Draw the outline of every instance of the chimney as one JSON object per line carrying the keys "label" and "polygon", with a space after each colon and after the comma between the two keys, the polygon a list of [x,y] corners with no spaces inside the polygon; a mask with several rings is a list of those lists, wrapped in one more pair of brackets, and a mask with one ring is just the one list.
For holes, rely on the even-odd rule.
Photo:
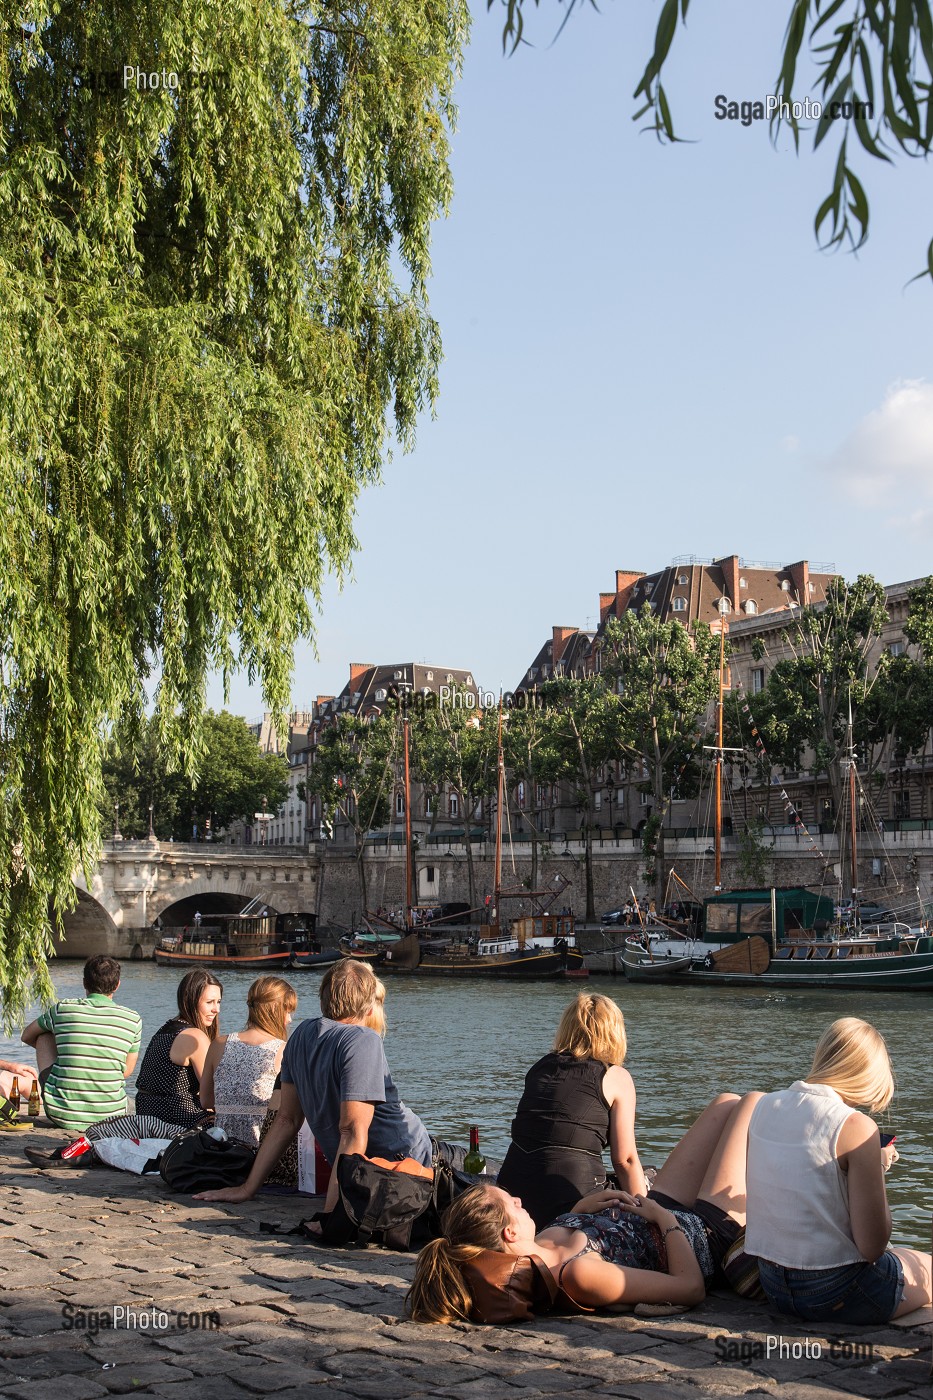
{"label": "chimney", "polygon": [[599,604],[600,626],[604,624],[608,616],[612,613],[617,594],[611,591],[610,593],[600,593],[599,598]]}
{"label": "chimney", "polygon": [[645,577],[644,571],[634,571],[616,570],[616,593],[610,610],[618,617],[622,616],[629,606],[634,586],[639,580]]}
{"label": "chimney", "polygon": [[739,556],[734,555],[715,561],[723,574],[723,591],[730,601],[733,611],[738,611],[741,605],[740,598],[740,575]]}
{"label": "chimney", "polygon": [[561,659],[567,642],[579,629],[571,627],[556,627],[552,627],[552,664],[556,667]]}
{"label": "chimney", "polygon": [[360,677],[373,668],[371,663],[350,663],[350,688],[352,693]]}
{"label": "chimney", "polygon": [[793,601],[803,606],[808,606],[810,600],[809,585],[809,562],[805,560],[786,566],[786,571],[790,574],[791,582],[791,596]]}

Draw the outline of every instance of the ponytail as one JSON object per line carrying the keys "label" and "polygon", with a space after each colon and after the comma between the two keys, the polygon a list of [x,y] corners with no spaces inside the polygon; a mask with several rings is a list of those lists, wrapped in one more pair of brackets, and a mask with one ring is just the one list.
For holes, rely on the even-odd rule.
{"label": "ponytail", "polygon": [[419,1253],[412,1285],[406,1297],[406,1309],[412,1321],[448,1324],[452,1322],[469,1320],[473,1300],[463,1274],[463,1266],[486,1250],[503,1250],[503,1231],[510,1222],[500,1202],[486,1187],[473,1187],[464,1192],[446,1211],[442,1220],[443,1236],[428,1243]]}

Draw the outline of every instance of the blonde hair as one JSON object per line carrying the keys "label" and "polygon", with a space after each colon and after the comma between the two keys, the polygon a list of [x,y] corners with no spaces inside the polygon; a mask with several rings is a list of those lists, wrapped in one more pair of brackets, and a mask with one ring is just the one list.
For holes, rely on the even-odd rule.
{"label": "blonde hair", "polygon": [[882,1111],[889,1105],[895,1090],[894,1077],[886,1044],[880,1033],[868,1023],[852,1016],[836,1020],[822,1035],[816,1047],[812,1064],[807,1077],[808,1082],[825,1084],[834,1089],[852,1106],[865,1106],[872,1112]]}
{"label": "blonde hair", "polygon": [[297,995],[294,988],[285,980],[275,976],[262,976],[254,981],[247,992],[248,1016],[247,1025],[264,1031],[280,1039],[285,1039],[287,1028],[287,1014],[295,1011],[297,1004]]}
{"label": "blonde hair", "polygon": [[570,1054],[579,1059],[591,1058],[609,1065],[623,1063],[627,1052],[627,1041],[623,1014],[615,1002],[603,994],[581,993],[566,1009],[561,1018],[553,1046],[554,1052]]}
{"label": "blonde hair", "polygon": [[369,1015],[364,1018],[366,1026],[384,1038],[387,1027],[384,1005],[386,996],[386,988],[381,979],[375,978],[376,989],[372,1009]]}
{"label": "blonde hair", "polygon": [[419,1252],[413,1281],[405,1300],[406,1310],[412,1321],[441,1324],[469,1320],[472,1298],[463,1275],[462,1266],[485,1250],[503,1251],[503,1232],[510,1220],[501,1202],[488,1188],[480,1186],[468,1189],[449,1206],[441,1220],[443,1236],[430,1242]]}
{"label": "blonde hair", "polygon": [[337,1021],[362,1019],[377,998],[377,981],[371,965],[364,961],[344,957],[327,969],[321,981],[319,992],[321,1008],[325,1017]]}

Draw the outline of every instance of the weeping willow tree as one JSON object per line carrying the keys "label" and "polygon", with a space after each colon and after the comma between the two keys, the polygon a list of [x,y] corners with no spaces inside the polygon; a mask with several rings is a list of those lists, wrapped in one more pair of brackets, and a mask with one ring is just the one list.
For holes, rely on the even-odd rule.
{"label": "weeping willow tree", "polygon": [[353,512],[360,487],[375,481],[392,442],[410,446],[418,412],[436,398],[440,345],[426,300],[431,222],[448,206],[451,97],[469,21],[464,0],[109,0],[22,0],[4,7],[0,59],[0,647],[0,982],[7,1025],[19,1018],[30,994],[47,997],[50,937],[73,900],[73,873],[92,865],[98,852],[102,738],[119,717],[140,710],[155,674],[161,736],[191,768],[198,763],[198,723],[210,669],[244,667],[277,712],[287,705],[293,645],[311,633],[324,576],[345,571],[354,547]]}

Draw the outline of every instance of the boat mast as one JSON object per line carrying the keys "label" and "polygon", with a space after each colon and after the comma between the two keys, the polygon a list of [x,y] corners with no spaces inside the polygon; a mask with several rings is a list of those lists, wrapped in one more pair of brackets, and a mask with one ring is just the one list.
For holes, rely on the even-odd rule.
{"label": "boat mast", "polygon": [[723,724],[724,698],[724,654],[725,632],[725,611],[723,598],[719,606],[720,618],[719,622],[720,636],[719,679],[717,714],[717,746],[715,752],[714,872],[714,893],[719,894],[722,888],[721,875],[722,815]]}
{"label": "boat mast", "polygon": [[407,927],[411,919],[414,906],[412,883],[412,835],[411,822],[409,744],[409,717],[406,709],[403,719],[405,832],[406,864],[406,875],[405,892],[406,898],[405,921]]}
{"label": "boat mast", "polygon": [[848,746],[850,826],[851,864],[851,898],[856,909],[859,901],[857,850],[856,793],[856,764],[853,737],[851,695],[849,701]]}
{"label": "boat mast", "polygon": [[501,888],[502,823],[504,788],[504,765],[502,739],[502,697],[500,693],[498,721],[497,758],[497,811],[494,879],[494,901],[496,928],[500,927],[500,916],[499,912]]}

